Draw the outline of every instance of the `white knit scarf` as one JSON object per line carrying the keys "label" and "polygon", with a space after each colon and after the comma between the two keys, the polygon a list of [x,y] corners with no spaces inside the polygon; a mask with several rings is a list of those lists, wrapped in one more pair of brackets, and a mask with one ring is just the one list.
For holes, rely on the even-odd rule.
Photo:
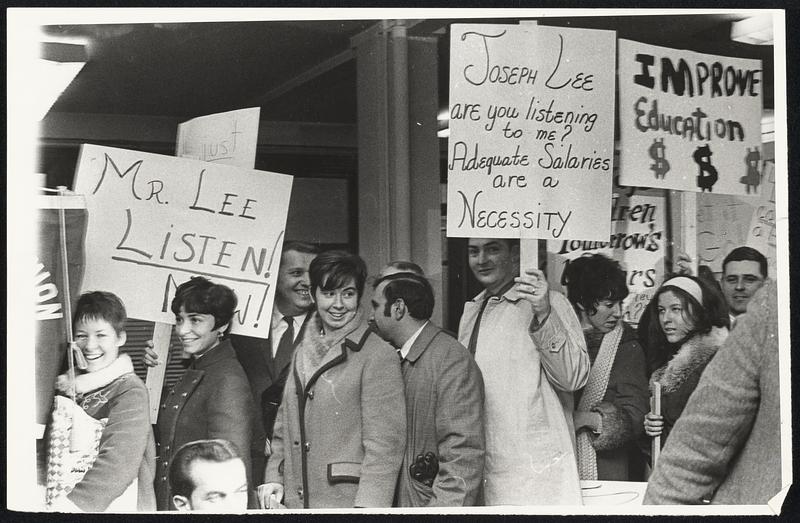
{"label": "white knit scarf", "polygon": [[[589,411],[602,401],[608,385],[610,373],[623,332],[623,325],[620,321],[615,328],[604,335],[597,355],[577,409],[581,411]],[[597,467],[596,454],[591,442],[591,437],[588,430],[582,430],[577,436],[577,442],[579,473],[582,480],[597,480]]]}

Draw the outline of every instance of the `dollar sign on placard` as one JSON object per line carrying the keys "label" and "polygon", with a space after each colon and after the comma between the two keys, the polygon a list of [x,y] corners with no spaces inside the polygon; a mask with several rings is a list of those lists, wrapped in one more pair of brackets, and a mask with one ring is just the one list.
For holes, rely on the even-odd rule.
{"label": "dollar sign on placard", "polygon": [[698,147],[693,154],[693,158],[699,169],[699,173],[697,177],[697,186],[704,192],[712,192],[712,188],[718,179],[718,173],[716,169],[712,164],[710,158],[713,154],[708,144]]}
{"label": "dollar sign on placard", "polygon": [[665,158],[665,146],[662,139],[654,139],[653,143],[649,148],[649,155],[655,162],[649,167],[655,174],[656,179],[663,179],[665,175],[670,169],[670,164]]}
{"label": "dollar sign on placard", "polygon": [[751,189],[753,193],[757,193],[757,188],[761,181],[761,174],[758,169],[758,167],[761,157],[758,147],[752,148],[754,149],[747,148],[747,153],[745,157],[745,162],[747,166],[746,175],[740,178],[740,182],[746,186],[746,193],[750,195]]}

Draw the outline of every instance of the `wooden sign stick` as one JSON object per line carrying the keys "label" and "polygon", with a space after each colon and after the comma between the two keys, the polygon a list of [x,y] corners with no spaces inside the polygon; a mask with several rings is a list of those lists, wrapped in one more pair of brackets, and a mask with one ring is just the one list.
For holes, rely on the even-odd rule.
{"label": "wooden sign stick", "polygon": [[526,269],[533,268],[538,268],[538,239],[520,239],[520,271],[523,275]]}
{"label": "wooden sign stick", "polygon": [[[692,274],[698,276],[697,235],[697,194],[693,192],[677,191],[680,214],[680,237],[681,247],[683,251],[691,260],[691,266]],[[673,254],[673,260],[677,256]]]}
{"label": "wooden sign stick", "polygon": [[[654,386],[653,395],[651,399],[651,409],[654,414],[661,415],[661,386],[660,382],[654,382]],[[651,444],[651,469],[654,469],[655,465],[660,453],[661,441],[661,435],[653,437]]]}
{"label": "wooden sign stick", "polygon": [[151,424],[155,424],[157,421],[165,375],[168,362],[172,325],[168,323],[155,322],[152,340],[159,364],[154,367],[148,367],[145,385],[148,391],[149,396],[150,414]]}

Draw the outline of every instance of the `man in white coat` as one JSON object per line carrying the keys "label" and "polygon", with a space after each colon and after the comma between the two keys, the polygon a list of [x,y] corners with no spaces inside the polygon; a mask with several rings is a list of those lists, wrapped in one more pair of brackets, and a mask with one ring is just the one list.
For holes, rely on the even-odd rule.
{"label": "man in white coat", "polygon": [[459,328],[459,341],[472,352],[484,378],[485,390],[484,424],[486,443],[483,502],[487,505],[578,505],[582,503],[572,427],[572,392],[584,386],[588,377],[590,363],[578,317],[563,294],[549,290],[545,275],[537,269],[529,269],[520,277],[519,240],[472,238],[469,242],[469,266],[485,290],[465,305]]}

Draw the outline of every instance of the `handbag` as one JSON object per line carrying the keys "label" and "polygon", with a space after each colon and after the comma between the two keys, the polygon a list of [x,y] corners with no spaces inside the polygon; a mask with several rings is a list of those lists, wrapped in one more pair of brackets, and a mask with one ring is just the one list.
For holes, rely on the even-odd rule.
{"label": "handbag", "polygon": [[47,458],[46,491],[46,503],[49,508],[60,497],[68,495],[81,480],[97,458],[101,436],[107,423],[107,417],[99,420],[92,417],[73,401],[67,397],[56,395],[54,403]]}

